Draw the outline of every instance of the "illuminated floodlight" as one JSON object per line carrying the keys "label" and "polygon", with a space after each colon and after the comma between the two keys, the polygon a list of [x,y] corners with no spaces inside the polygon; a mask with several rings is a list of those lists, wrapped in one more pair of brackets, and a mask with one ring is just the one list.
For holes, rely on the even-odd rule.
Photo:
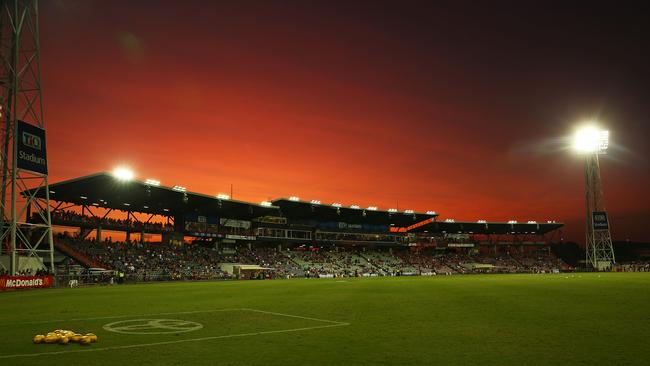
{"label": "illuminated floodlight", "polygon": [[582,154],[604,154],[608,148],[609,142],[609,131],[599,129],[593,125],[588,125],[578,129],[574,134],[572,147],[575,151]]}
{"label": "illuminated floodlight", "polygon": [[480,220],[478,220],[477,223],[487,223],[487,221],[482,219]]}
{"label": "illuminated floodlight", "polygon": [[311,200],[310,202],[313,204],[321,204],[321,201],[319,200]]}
{"label": "illuminated floodlight", "polygon": [[413,214],[414,212],[414,210],[408,209],[403,211],[405,212],[403,213],[409,214]]}
{"label": "illuminated floodlight", "polygon": [[177,185],[174,185],[172,188],[172,190],[180,192],[186,192],[186,187]]}
{"label": "illuminated floodlight", "polygon": [[300,198],[296,196],[293,196],[289,197],[290,202],[291,201],[296,201],[294,202],[300,201]]}
{"label": "illuminated floodlight", "polygon": [[341,203],[332,203],[332,206],[335,207],[339,208],[343,206],[342,205]]}
{"label": "illuminated floodlight", "polygon": [[353,205],[351,205],[350,208],[355,209],[360,209],[360,206],[355,204]]}
{"label": "illuminated floodlight", "polygon": [[395,213],[393,212],[397,212],[399,211],[395,208],[390,208],[389,207],[388,212]]}
{"label": "illuminated floodlight", "polygon": [[117,179],[123,181],[129,181],[134,179],[135,175],[133,171],[125,167],[118,167],[113,170],[113,176]]}
{"label": "illuminated floodlight", "polygon": [[146,179],[145,183],[146,185],[155,186],[160,186],[160,181],[153,179]]}
{"label": "illuminated floodlight", "polygon": [[230,198],[230,196],[226,194],[220,193],[215,196],[219,199],[225,200],[229,200]]}
{"label": "illuminated floodlight", "polygon": [[518,222],[515,220],[510,220],[509,219],[508,224],[515,224]]}
{"label": "illuminated floodlight", "polygon": [[271,207],[272,205],[273,204],[269,201],[263,201],[259,204],[262,206],[267,207]]}
{"label": "illuminated floodlight", "polygon": [[455,219],[449,218],[444,220],[446,221],[444,222],[453,223],[455,222]]}
{"label": "illuminated floodlight", "polygon": [[378,209],[376,206],[370,206],[366,208],[368,209],[366,210],[375,211]]}
{"label": "illuminated floodlight", "polygon": [[536,224],[537,222],[533,220],[530,220],[526,223],[531,224]]}
{"label": "illuminated floodlight", "polygon": [[436,215],[436,212],[434,211],[427,211],[426,214],[429,215]]}

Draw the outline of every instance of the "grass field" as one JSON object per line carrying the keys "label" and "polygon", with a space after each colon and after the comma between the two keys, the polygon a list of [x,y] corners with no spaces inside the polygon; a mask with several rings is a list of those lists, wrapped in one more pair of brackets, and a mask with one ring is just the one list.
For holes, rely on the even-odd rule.
{"label": "grass field", "polygon": [[[650,273],[613,273],[609,274],[542,275],[488,275],[437,277],[206,282],[185,282],[27,291],[0,293],[0,365],[68,364],[75,365],[404,365],[649,365],[650,358]],[[100,341],[91,345],[32,344],[31,337],[57,328],[96,333]]]}

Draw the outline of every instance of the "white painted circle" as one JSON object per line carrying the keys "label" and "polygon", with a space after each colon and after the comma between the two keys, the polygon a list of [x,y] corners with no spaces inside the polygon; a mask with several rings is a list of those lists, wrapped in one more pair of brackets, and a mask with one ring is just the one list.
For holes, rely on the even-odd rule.
{"label": "white painted circle", "polygon": [[202,324],[196,322],[176,319],[134,319],[132,320],[128,320],[115,322],[104,325],[102,329],[112,332],[124,334],[149,334],[153,335],[160,334],[169,334],[190,332],[204,328]]}

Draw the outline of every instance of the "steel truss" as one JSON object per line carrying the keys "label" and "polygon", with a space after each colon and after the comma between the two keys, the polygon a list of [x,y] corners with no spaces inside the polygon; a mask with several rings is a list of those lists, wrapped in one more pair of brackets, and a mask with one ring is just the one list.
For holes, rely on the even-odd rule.
{"label": "steel truss", "polygon": [[586,263],[596,270],[602,270],[611,267],[615,262],[615,258],[609,226],[609,219],[605,228],[599,229],[595,227],[593,218],[594,212],[606,212],[604,202],[599,162],[598,153],[585,155],[585,179],[586,233]]}
{"label": "steel truss", "polygon": [[[2,171],[2,180],[0,206],[0,254],[9,254],[9,272],[14,275],[19,269],[18,257],[40,257],[49,254],[50,270],[54,272],[53,239],[50,212],[48,178],[46,174],[35,173],[17,167],[17,137],[18,121],[26,122],[44,129],[41,80],[39,30],[38,21],[38,0],[0,0],[0,85],[1,89],[0,98],[2,129],[2,148],[0,152],[0,167]],[[36,198],[45,189],[44,199]],[[29,189],[33,189],[29,194],[21,194]]]}

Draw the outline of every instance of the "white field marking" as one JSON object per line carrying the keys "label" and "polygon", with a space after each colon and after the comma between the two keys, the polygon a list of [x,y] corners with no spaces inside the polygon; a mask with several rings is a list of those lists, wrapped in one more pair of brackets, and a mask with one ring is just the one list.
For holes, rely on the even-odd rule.
{"label": "white field marking", "polygon": [[328,320],[304,317],[293,315],[250,309],[238,309],[244,311],[250,311],[297,318],[331,323],[333,324],[289,329],[244,333],[216,336],[179,340],[167,341],[150,343],[98,348],[93,348],[37,353],[21,354],[5,355],[0,355],[0,359],[4,359],[24,357],[30,357],[56,355],[62,354],[116,350],[156,346],[165,345],[212,340],[243,337],[261,335],[296,332],[344,326],[350,325],[350,323],[339,322]]}
{"label": "white field marking", "polygon": [[334,324],[345,325],[349,325],[349,323],[342,322],[323,319],[293,315],[281,313],[266,311],[254,309],[247,308],[243,308],[240,310],[255,312],[272,315],[288,317],[302,319],[322,322]]}
{"label": "white field marking", "polygon": [[[202,329],[203,324],[191,321],[175,319],[133,319],[131,320],[124,320],[105,324],[102,328],[107,331],[124,334],[149,335],[171,334],[191,332]],[[130,323],[132,325],[125,325]]]}
{"label": "white field marking", "polygon": [[123,315],[98,317],[65,319],[47,320],[26,322],[12,323],[8,323],[2,324],[4,326],[9,325],[32,324],[40,324],[58,322],[82,321],[91,320],[117,319],[121,318],[138,317],[145,317],[163,315],[178,315],[206,313],[216,312],[231,311],[240,311],[245,309],[237,308],[228,308],[226,309],[200,310],[195,311],[175,312],[158,313],[140,314]]}

